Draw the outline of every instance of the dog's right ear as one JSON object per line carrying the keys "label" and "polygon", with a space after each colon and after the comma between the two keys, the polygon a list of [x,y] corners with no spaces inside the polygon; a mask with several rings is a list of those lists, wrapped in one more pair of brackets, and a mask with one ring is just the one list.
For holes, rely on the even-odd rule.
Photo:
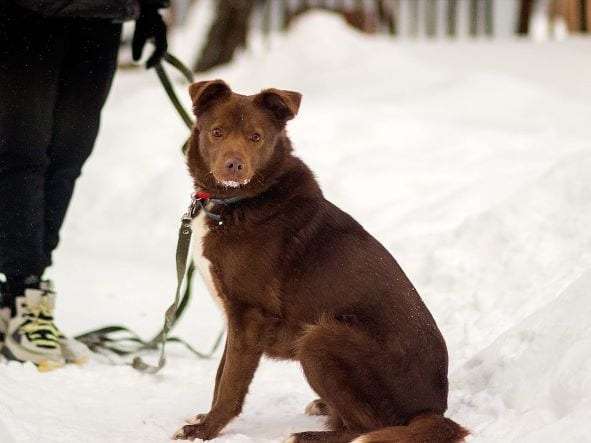
{"label": "dog's right ear", "polygon": [[302,96],[300,93],[293,91],[281,90],[273,88],[262,90],[255,98],[255,101],[267,109],[281,122],[285,125],[285,122],[294,118],[298,111],[300,106]]}
{"label": "dog's right ear", "polygon": [[228,98],[232,92],[229,86],[222,80],[218,80],[208,81],[203,81],[194,83],[189,86],[189,93],[191,97],[193,105],[193,112],[197,117],[210,107],[214,102]]}

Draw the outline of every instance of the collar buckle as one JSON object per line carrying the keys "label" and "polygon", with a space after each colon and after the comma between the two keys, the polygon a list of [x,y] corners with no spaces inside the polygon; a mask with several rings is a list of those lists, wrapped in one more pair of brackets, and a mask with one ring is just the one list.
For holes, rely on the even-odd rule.
{"label": "collar buckle", "polygon": [[203,202],[207,202],[210,196],[209,194],[201,191],[199,191],[192,194],[191,198],[191,202],[186,212],[182,217],[183,221],[190,221],[196,217],[200,209],[204,209],[205,205]]}
{"label": "collar buckle", "polygon": [[241,197],[233,197],[225,199],[217,198],[212,198],[210,193],[202,191],[198,191],[192,194],[191,203],[186,212],[183,216],[183,220],[189,222],[197,216],[200,210],[204,211],[207,217],[216,221],[221,225],[222,223],[220,215],[210,212],[206,207],[209,202],[215,205],[228,205],[236,203],[244,199]]}

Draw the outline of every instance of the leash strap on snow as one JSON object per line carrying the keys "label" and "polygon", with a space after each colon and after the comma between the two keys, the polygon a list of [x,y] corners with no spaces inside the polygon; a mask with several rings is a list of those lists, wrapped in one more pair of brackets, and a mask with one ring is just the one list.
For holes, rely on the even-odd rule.
{"label": "leash strap on snow", "polygon": [[[159,361],[156,366],[147,364],[138,355],[133,359],[132,366],[139,371],[150,373],[157,373],[165,364],[165,343],[172,342],[182,344],[192,353],[199,358],[210,358],[218,349],[224,334],[223,328],[219,333],[210,351],[206,353],[200,352],[183,340],[177,337],[168,337],[170,332],[184,311],[190,300],[192,292],[192,279],[195,269],[193,261],[187,265],[191,236],[191,218],[203,207],[195,196],[189,209],[182,219],[178,240],[176,253],[177,285],[174,302],[166,311],[164,325],[158,334],[150,340],[144,340],[132,330],[124,326],[108,326],[84,333],[74,338],[84,343],[94,352],[111,352],[119,356],[127,356],[146,350],[158,350],[158,344],[162,344]],[[176,93],[169,77],[162,65],[158,64],[155,68],[159,79],[169,98],[179,115],[188,128],[192,128],[193,120],[183,107]],[[183,63],[171,54],[166,53],[163,59],[169,64],[180,72],[189,83],[193,82],[193,74]],[[181,149],[184,155],[188,146],[188,140]],[[183,281],[186,281],[184,292],[181,296]]]}
{"label": "leash strap on snow", "polygon": [[160,356],[157,366],[150,365],[146,363],[138,356],[133,359],[132,366],[136,369],[144,372],[153,374],[157,372],[164,366],[166,361],[165,352],[165,347],[169,333],[177,318],[177,313],[181,298],[181,290],[186,270],[189,251],[192,233],[191,222],[199,209],[197,198],[193,197],[191,204],[182,218],[178,236],[176,255],[176,261],[177,283],[174,302],[166,311],[161,336],[155,338],[162,342]]}

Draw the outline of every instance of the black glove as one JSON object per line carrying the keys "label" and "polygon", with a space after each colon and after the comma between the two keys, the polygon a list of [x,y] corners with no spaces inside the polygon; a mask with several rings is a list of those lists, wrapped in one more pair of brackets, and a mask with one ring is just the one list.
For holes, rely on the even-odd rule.
{"label": "black glove", "polygon": [[146,68],[149,69],[157,65],[165,54],[168,46],[166,34],[167,31],[166,26],[158,10],[159,5],[142,1],[140,15],[136,22],[132,43],[132,56],[134,61],[138,61],[141,58],[144,46],[148,40],[152,40],[155,47],[154,51],[146,63]]}

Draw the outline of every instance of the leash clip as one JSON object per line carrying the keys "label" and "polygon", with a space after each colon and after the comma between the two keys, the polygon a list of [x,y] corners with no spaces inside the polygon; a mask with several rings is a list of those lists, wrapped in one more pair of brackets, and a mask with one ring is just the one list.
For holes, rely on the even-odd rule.
{"label": "leash clip", "polygon": [[209,194],[200,191],[192,194],[191,198],[191,202],[186,212],[182,218],[183,222],[190,222],[196,216],[199,209],[203,209],[205,205],[203,202],[209,200]]}
{"label": "leash clip", "polygon": [[192,199],[191,204],[190,204],[186,211],[182,216],[181,218],[181,222],[185,225],[190,223],[194,217],[195,211],[196,213],[197,204],[197,200]]}

